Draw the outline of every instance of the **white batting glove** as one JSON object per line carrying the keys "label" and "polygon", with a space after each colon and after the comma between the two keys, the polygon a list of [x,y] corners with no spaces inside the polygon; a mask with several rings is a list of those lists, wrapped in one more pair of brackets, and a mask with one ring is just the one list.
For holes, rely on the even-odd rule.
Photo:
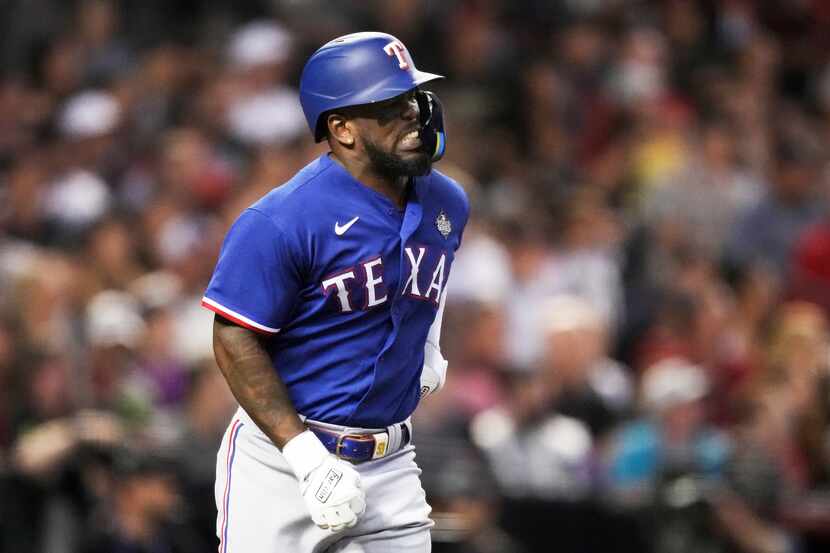
{"label": "white batting glove", "polygon": [[301,493],[314,523],[320,528],[338,532],[355,525],[359,517],[365,510],[365,495],[358,472],[347,462],[333,456],[309,429],[288,441],[283,448],[282,453],[298,479]]}
{"label": "white batting glove", "polygon": [[421,393],[421,398],[438,391],[442,388],[446,380],[446,374],[448,363],[443,357],[438,347],[431,342],[427,340],[425,347],[424,363],[420,379]]}

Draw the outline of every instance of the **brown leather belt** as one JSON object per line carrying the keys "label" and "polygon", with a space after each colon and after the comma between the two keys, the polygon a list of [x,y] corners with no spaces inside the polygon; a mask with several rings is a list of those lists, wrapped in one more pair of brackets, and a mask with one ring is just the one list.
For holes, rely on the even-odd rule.
{"label": "brown leather belt", "polygon": [[353,463],[360,463],[384,457],[400,450],[411,441],[411,423],[407,421],[393,425],[384,430],[374,432],[360,433],[340,431],[316,424],[312,421],[307,420],[306,423],[311,431],[316,435],[327,449],[337,457]]}

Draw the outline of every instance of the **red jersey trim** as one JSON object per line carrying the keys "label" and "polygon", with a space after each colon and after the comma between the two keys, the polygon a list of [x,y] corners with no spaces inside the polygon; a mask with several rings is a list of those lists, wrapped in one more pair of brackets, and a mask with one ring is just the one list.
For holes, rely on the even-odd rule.
{"label": "red jersey trim", "polygon": [[202,306],[239,325],[254,331],[264,334],[272,335],[278,333],[280,329],[266,326],[255,321],[223,306],[217,302],[204,296],[201,301]]}

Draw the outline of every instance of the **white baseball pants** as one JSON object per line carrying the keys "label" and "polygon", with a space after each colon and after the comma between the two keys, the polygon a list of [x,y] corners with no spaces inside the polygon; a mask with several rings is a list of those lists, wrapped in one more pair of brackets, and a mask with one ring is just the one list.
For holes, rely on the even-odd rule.
{"label": "white baseball pants", "polygon": [[430,508],[426,501],[419,477],[421,472],[416,463],[414,447],[410,444],[397,452],[376,460],[354,465],[361,477],[366,496],[366,510],[355,527],[336,534],[318,528],[312,521],[301,496],[295,476],[277,448],[240,407],[229,425],[218,453],[215,492],[217,508],[217,534],[220,540],[219,553],[427,553],[431,552],[430,529],[433,524],[429,518]]}

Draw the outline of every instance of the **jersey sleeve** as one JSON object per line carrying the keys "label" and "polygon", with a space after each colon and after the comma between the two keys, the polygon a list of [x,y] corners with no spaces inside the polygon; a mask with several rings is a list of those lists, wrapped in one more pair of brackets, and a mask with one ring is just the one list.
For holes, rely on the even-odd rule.
{"label": "jersey sleeve", "polygon": [[232,226],[224,240],[216,267],[202,301],[204,307],[241,326],[260,333],[271,335],[278,333],[281,326],[287,323],[295,304],[301,284],[298,257],[289,247],[286,235],[268,216],[257,210],[249,208],[243,212]]}

